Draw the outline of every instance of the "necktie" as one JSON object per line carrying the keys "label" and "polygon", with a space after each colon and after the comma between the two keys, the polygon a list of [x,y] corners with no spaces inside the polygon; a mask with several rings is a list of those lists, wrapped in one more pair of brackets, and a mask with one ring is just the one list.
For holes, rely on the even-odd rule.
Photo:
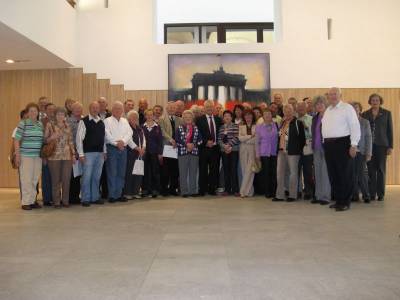
{"label": "necktie", "polygon": [[170,119],[172,130],[172,138],[175,139],[175,122],[173,117],[171,115]]}
{"label": "necktie", "polygon": [[213,121],[211,116],[209,116],[210,124],[210,131],[213,143],[214,141],[215,143],[215,130]]}

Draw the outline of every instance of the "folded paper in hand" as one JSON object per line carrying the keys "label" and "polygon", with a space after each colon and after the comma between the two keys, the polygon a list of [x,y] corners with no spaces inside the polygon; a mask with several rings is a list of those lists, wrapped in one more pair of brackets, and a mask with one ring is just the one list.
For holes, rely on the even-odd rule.
{"label": "folded paper in hand", "polygon": [[178,158],[178,152],[177,148],[173,148],[173,146],[169,145],[165,145],[163,151],[163,157],[171,158],[176,159]]}

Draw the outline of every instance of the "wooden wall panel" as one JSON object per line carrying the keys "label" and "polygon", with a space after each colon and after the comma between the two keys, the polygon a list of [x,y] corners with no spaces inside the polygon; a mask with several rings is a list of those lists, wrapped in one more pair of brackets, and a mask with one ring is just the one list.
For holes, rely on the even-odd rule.
{"label": "wooden wall panel", "polygon": [[[71,98],[82,102],[86,112],[89,102],[101,96],[105,96],[110,105],[115,101],[124,101],[128,99],[133,99],[136,107],[139,99],[146,98],[151,106],[156,104],[165,105],[168,99],[166,90],[146,90],[124,91],[124,85],[110,85],[109,79],[97,79],[95,74],[83,74],[81,67],[70,69],[0,71],[0,124],[1,128],[0,137],[3,142],[0,148],[0,164],[2,168],[0,175],[0,187],[17,187],[17,180],[16,171],[11,169],[7,158],[9,153],[10,136],[18,121],[19,112],[27,103],[32,101],[36,102],[40,96],[46,96],[58,105],[64,105],[65,98]],[[349,88],[342,90],[345,101],[358,101],[363,104],[364,110],[368,108],[367,102],[370,94],[377,92],[383,96],[385,102],[384,107],[392,111],[394,126],[395,147],[393,155],[388,159],[387,184],[400,184],[400,173],[397,169],[400,165],[400,152],[398,148],[400,144],[400,88],[383,89],[377,88]],[[297,88],[293,89],[273,89],[272,93],[282,93],[285,100],[292,96],[300,100],[304,98],[326,93],[327,88],[318,88],[306,89]]]}
{"label": "wooden wall panel", "polygon": [[98,81],[95,73],[89,73],[87,74],[83,74],[82,79],[82,103],[85,109],[87,108],[88,104],[92,101],[97,99],[98,97]]}
{"label": "wooden wall panel", "polygon": [[108,79],[98,79],[98,93],[97,91],[98,97],[105,97],[106,99],[110,99],[111,97],[110,80]]}
{"label": "wooden wall panel", "polygon": [[125,98],[124,85],[118,84],[111,84],[110,87],[110,95],[109,102],[111,103],[117,101],[124,102]]}

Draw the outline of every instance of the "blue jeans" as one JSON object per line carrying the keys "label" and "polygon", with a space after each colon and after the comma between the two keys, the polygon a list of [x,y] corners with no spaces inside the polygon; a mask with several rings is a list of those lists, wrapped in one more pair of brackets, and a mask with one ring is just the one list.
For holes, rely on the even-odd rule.
{"label": "blue jeans", "polygon": [[50,171],[47,162],[46,164],[42,164],[42,193],[43,203],[46,204],[50,204],[52,201],[52,187]]}
{"label": "blue jeans", "polygon": [[104,157],[103,153],[99,152],[89,152],[85,154],[85,161],[83,165],[82,186],[81,191],[82,189],[82,202],[95,202],[100,199],[99,189],[100,181],[101,174],[104,161]]}
{"label": "blue jeans", "polygon": [[107,156],[106,165],[108,185],[108,197],[113,199],[117,199],[121,197],[124,186],[125,180],[125,176],[127,161],[127,149],[121,150],[114,146],[107,144]]}

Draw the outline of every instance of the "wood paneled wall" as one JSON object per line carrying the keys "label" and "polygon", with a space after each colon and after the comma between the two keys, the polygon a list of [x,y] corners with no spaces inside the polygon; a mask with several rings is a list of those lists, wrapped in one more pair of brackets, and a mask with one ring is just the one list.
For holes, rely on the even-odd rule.
{"label": "wood paneled wall", "polygon": [[[71,98],[81,102],[87,110],[89,102],[103,96],[111,103],[118,100],[123,101],[127,99],[134,99],[136,108],[138,99],[145,98],[149,100],[150,105],[160,104],[165,105],[167,101],[167,90],[145,90],[125,91],[123,85],[117,84],[110,84],[110,79],[98,79],[96,74],[92,73],[85,74],[79,67],[69,69],[0,71],[0,122],[1,130],[0,135],[2,142],[0,149],[0,164],[2,172],[0,174],[0,187],[17,187],[17,176],[16,171],[11,169],[8,160],[9,149],[11,140],[10,136],[18,121],[19,112],[27,103],[32,101],[36,102],[39,97],[46,96],[57,105],[63,105],[66,98]],[[360,101],[365,108],[369,108],[367,102],[369,95],[376,92],[382,95],[385,102],[384,107],[392,111],[394,126],[395,148],[393,154],[388,161],[387,184],[400,184],[400,172],[396,171],[400,164],[400,152],[398,148],[400,141],[400,88],[383,89],[367,88],[351,88],[342,90],[345,101]],[[300,100],[304,98],[326,93],[327,88],[316,88],[308,89],[297,88],[293,89],[273,89],[272,93],[281,93],[285,100],[292,96]]]}

